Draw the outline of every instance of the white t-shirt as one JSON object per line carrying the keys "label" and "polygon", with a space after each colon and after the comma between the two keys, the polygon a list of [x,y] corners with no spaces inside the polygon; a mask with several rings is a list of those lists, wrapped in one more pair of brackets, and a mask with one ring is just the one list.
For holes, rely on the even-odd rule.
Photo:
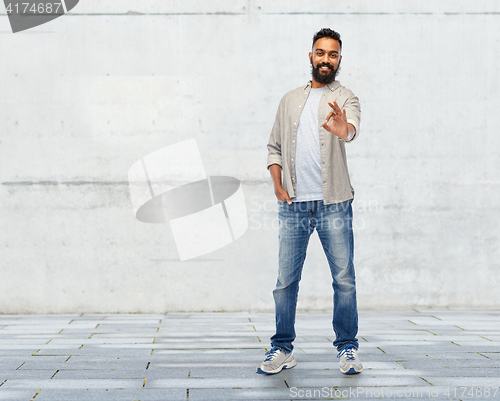
{"label": "white t-shirt", "polygon": [[307,99],[300,117],[297,133],[295,160],[296,178],[296,199],[293,199],[294,202],[302,201],[319,200],[323,200],[323,195],[321,173],[321,163],[319,137],[319,118],[318,114],[320,100],[325,87],[320,88],[312,88]]}

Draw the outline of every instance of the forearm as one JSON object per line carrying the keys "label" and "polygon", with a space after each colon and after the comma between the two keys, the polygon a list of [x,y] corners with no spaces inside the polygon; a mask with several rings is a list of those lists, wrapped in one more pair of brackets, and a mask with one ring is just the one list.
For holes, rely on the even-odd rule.
{"label": "forearm", "polygon": [[287,191],[282,188],[281,175],[281,166],[277,164],[273,164],[269,166],[269,168],[273,181],[275,194],[279,202],[287,202],[291,206],[292,202]]}
{"label": "forearm", "polygon": [[275,191],[282,188],[281,173],[281,166],[277,164],[274,164],[268,167],[273,181]]}
{"label": "forearm", "polygon": [[346,142],[349,142],[355,136],[356,130],[355,132],[355,128],[352,124],[348,123],[347,126],[347,133],[337,134],[336,135]]}

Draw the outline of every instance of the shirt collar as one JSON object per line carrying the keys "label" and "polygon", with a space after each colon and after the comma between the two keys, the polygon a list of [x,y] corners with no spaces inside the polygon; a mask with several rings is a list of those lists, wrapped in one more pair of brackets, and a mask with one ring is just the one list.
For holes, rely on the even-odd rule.
{"label": "shirt collar", "polygon": [[[328,87],[333,93],[340,85],[340,83],[338,81],[334,81],[331,83],[326,85],[326,87]],[[304,87],[304,89],[310,88],[312,84],[312,82],[310,79],[307,84]]]}

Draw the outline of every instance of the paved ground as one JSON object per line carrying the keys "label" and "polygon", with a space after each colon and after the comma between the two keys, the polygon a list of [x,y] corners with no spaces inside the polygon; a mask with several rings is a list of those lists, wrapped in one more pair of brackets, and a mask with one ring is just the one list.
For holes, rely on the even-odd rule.
{"label": "paved ground", "polygon": [[399,312],[360,312],[360,356],[366,369],[360,375],[345,376],[340,373],[336,354],[331,344],[333,338],[329,314],[308,313],[297,315],[295,354],[298,364],[295,368],[272,376],[257,375],[254,369],[262,360],[274,327],[273,314],[233,313],[207,313],[152,315],[148,314],[114,315],[0,315],[0,400],[80,400],[172,400],[299,400],[400,398],[405,399],[500,399],[500,312],[414,310]]}

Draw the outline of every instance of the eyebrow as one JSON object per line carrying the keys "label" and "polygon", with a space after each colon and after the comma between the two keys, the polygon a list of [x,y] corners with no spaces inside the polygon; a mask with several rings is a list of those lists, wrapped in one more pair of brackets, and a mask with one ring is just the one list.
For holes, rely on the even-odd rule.
{"label": "eyebrow", "polygon": [[[314,51],[318,51],[327,52],[327,51],[323,49],[318,48]],[[335,53],[339,54],[338,53],[337,51],[330,51],[330,53]]]}

